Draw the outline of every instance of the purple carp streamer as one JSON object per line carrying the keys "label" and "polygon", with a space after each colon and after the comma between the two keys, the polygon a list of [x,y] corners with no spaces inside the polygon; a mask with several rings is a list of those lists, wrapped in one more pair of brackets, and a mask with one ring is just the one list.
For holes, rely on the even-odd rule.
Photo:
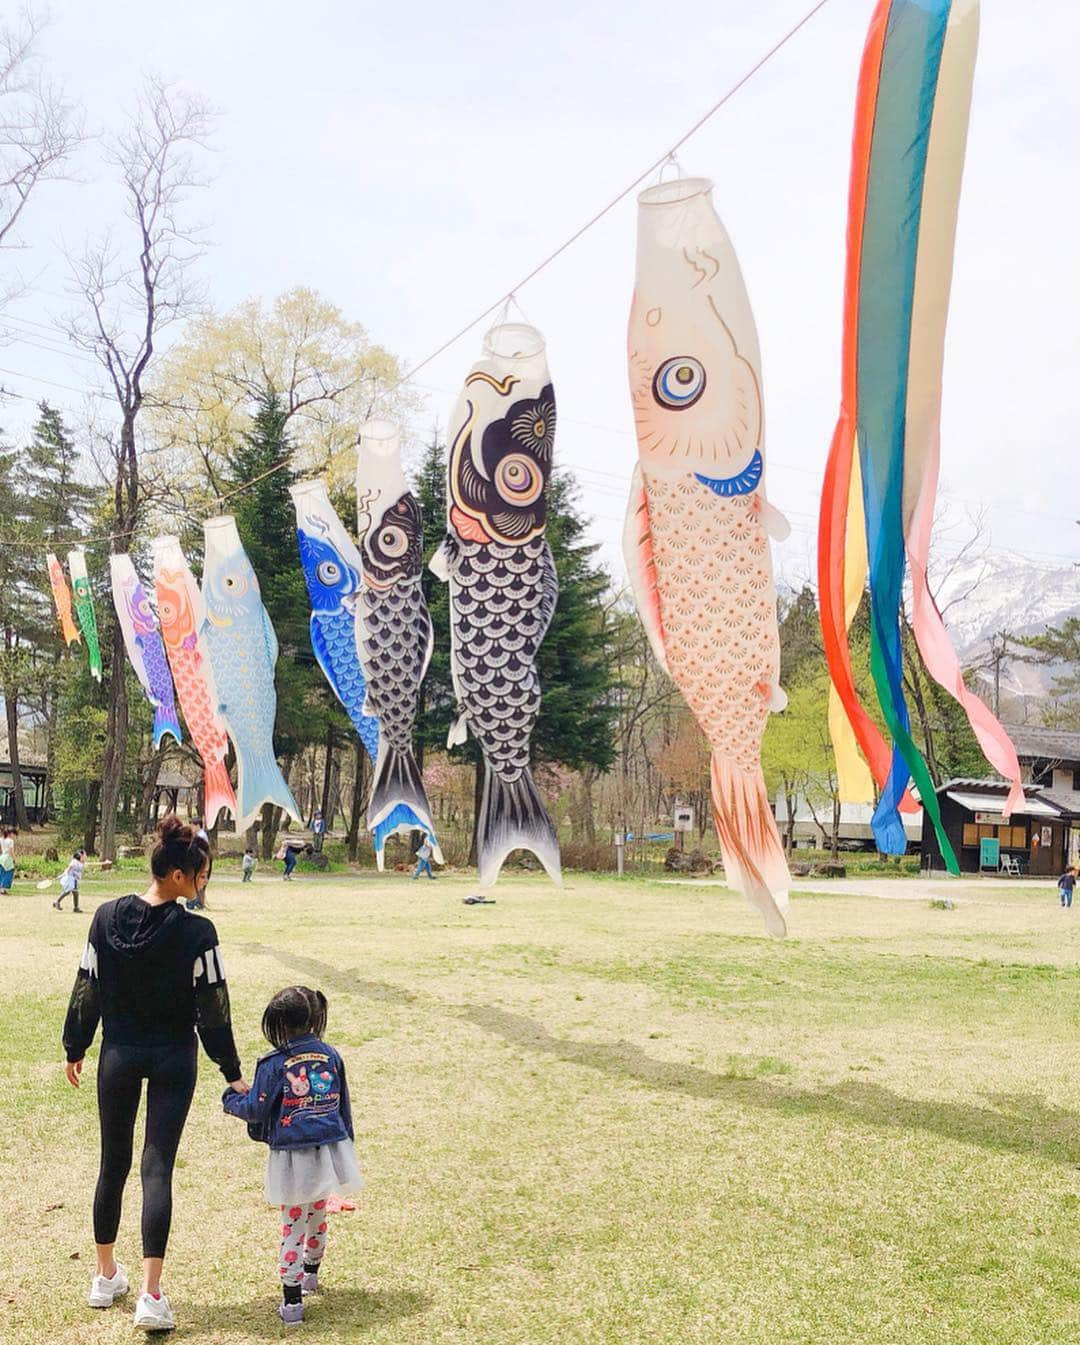
{"label": "purple carp streamer", "polygon": [[173,683],[158,622],[146,591],[135,570],[130,555],[113,553],[110,557],[111,584],[114,606],[126,649],[137,678],[154,710],[153,743],[155,749],[160,748],[166,735],[171,735],[178,745],[183,739],[177,713]]}

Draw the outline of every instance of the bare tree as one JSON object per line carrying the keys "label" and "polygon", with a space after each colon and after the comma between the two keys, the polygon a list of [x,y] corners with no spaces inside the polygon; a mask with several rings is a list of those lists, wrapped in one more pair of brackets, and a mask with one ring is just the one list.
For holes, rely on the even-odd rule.
{"label": "bare tree", "polygon": [[[205,102],[150,76],[126,128],[107,144],[106,157],[122,184],[128,226],[121,238],[110,235],[88,245],[80,256],[69,258],[81,309],[67,326],[72,341],[98,359],[119,418],[114,430],[104,438],[104,463],[113,491],[113,551],[126,553],[147,501],[140,473],[138,420],[146,402],[146,381],[164,331],[195,312],[202,296],[191,275],[191,266],[202,254],[201,229],[184,218],[184,208],[192,191],[206,184],[197,170],[195,151],[204,147],[213,119]],[[109,682],[107,741],[101,792],[101,850],[104,857],[114,858],[116,814],[125,765],[128,716],[122,635],[114,616],[111,623],[112,675]]]}
{"label": "bare tree", "polygon": [[[0,249],[17,247],[17,229],[32,194],[40,183],[63,178],[71,155],[83,139],[82,120],[75,106],[66,101],[61,91],[47,79],[36,49],[45,21],[28,6],[20,11],[17,21],[0,25]],[[0,295],[0,305],[14,296],[17,287],[9,286]]]}

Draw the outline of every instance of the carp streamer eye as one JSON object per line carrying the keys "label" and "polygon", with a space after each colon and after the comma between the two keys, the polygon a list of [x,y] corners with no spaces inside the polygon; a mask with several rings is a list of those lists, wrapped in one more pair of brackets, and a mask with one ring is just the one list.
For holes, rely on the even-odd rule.
{"label": "carp streamer eye", "polygon": [[653,380],[653,394],[656,401],[666,408],[678,410],[691,406],[699,400],[705,390],[706,376],[703,365],[695,358],[688,356],[679,356],[667,360],[659,366]]}
{"label": "carp streamer eye", "polygon": [[225,591],[230,597],[237,598],[241,597],[247,590],[247,580],[241,575],[230,575],[225,576],[223,583]]}
{"label": "carp streamer eye", "polygon": [[507,457],[497,467],[494,480],[499,494],[508,504],[522,507],[530,505],[537,500],[543,489],[543,477],[531,460],[522,455],[516,454]]}
{"label": "carp streamer eye", "polygon": [[380,550],[387,556],[395,559],[404,556],[408,549],[408,536],[404,529],[397,527],[387,527],[380,532],[378,542]]}
{"label": "carp streamer eye", "polygon": [[335,561],[325,561],[317,566],[316,574],[320,583],[328,587],[336,586],[340,582],[342,575],[340,566]]}

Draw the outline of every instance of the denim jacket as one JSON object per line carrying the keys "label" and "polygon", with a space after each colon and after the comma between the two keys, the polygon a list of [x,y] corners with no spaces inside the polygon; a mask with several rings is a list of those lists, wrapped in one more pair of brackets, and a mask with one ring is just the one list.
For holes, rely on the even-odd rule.
{"label": "denim jacket", "polygon": [[275,1150],[312,1147],[353,1139],[352,1117],[344,1064],[336,1050],[313,1035],[303,1035],[259,1059],[249,1094],[241,1095],[227,1088],[223,1095],[223,1110],[246,1121],[249,1136]]}

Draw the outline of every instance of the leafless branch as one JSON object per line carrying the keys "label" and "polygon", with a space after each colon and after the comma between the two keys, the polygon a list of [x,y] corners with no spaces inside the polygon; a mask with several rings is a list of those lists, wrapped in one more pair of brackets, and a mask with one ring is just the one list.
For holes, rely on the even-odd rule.
{"label": "leafless branch", "polygon": [[0,247],[15,247],[15,230],[35,189],[41,182],[63,178],[68,160],[84,138],[81,114],[47,77],[36,49],[46,21],[29,6],[23,7],[14,23],[0,25]]}

